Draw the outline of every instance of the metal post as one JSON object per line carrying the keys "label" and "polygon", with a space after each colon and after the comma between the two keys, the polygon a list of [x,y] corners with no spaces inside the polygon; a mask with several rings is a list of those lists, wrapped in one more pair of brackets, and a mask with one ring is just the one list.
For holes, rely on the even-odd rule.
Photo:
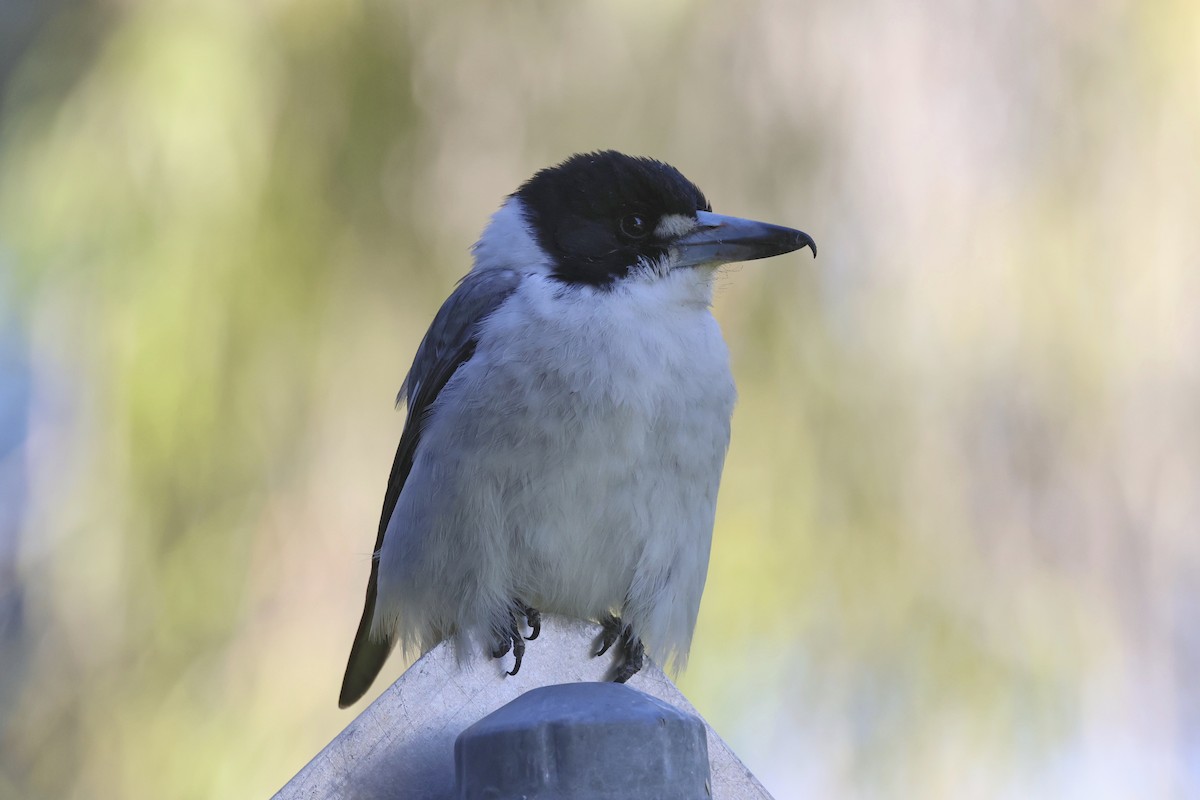
{"label": "metal post", "polygon": [[625,800],[642,797],[664,800],[707,800],[711,797],[705,724],[698,718],[638,690],[615,683],[571,683],[533,689],[480,720],[459,735],[454,745],[459,800]]}

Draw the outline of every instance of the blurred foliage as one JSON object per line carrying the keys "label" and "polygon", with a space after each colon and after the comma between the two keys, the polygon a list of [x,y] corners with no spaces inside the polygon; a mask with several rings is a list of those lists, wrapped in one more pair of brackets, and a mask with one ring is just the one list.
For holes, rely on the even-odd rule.
{"label": "blurred foliage", "polygon": [[1186,796],[1200,794],[1200,371],[1198,318],[1200,231],[1200,7],[1184,2],[843,3],[405,2],[309,0],[66,0],[0,5],[0,314],[0,503],[0,686],[0,798],[255,797],[272,793],[351,719],[334,701],[357,614],[384,481],[401,423],[390,402],[427,321],[468,263],[468,247],[500,200],[535,169],[582,150],[611,147],[668,159],[705,188],[718,210],[802,226],[821,242],[820,260],[786,259],[730,269],[716,302],[742,391],[699,630],[683,688],[777,796]]}

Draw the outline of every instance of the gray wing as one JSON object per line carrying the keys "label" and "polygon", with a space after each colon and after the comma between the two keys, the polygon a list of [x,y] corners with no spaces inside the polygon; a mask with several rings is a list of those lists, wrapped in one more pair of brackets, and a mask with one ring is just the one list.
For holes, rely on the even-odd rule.
{"label": "gray wing", "polygon": [[507,268],[469,272],[440,309],[420,345],[397,400],[407,404],[406,422],[389,478],[376,540],[364,609],[349,658],[339,699],[339,706],[344,708],[356,702],[368,689],[392,649],[392,641],[370,637],[377,594],[379,555],[388,525],[410,471],[421,436],[425,414],[455,371],[472,357],[476,347],[479,323],[494,311],[518,287],[522,274]]}

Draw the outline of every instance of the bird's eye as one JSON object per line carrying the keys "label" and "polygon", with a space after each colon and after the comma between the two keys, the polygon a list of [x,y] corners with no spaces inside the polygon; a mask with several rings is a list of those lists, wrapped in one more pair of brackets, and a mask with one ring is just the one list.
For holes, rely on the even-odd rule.
{"label": "bird's eye", "polygon": [[643,216],[636,214],[631,214],[621,218],[619,225],[621,233],[630,238],[639,239],[646,237],[650,232],[650,226]]}

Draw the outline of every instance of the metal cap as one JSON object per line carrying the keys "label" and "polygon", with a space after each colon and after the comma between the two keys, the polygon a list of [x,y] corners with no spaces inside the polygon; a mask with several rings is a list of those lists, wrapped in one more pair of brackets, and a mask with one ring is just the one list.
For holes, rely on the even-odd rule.
{"label": "metal cap", "polygon": [[701,720],[636,689],[616,683],[584,682],[541,687],[527,692],[466,729],[455,741],[455,763],[460,800],[626,800],[640,796],[665,800],[707,800],[711,797],[705,727]]}

